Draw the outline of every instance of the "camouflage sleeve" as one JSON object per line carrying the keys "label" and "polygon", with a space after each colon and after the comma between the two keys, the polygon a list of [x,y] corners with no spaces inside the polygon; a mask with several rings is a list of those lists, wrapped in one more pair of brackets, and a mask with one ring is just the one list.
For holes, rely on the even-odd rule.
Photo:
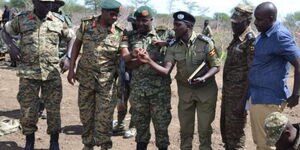
{"label": "camouflage sleeve", "polygon": [[84,30],[85,22],[82,21],[80,26],[77,30],[76,35],[76,39],[83,41],[83,36],[84,32],[83,34]]}
{"label": "camouflage sleeve", "polygon": [[18,15],[17,17],[16,17],[12,20],[6,23],[4,29],[5,27],[6,32],[10,34],[11,35],[18,35],[20,32],[19,17]]}
{"label": "camouflage sleeve", "polygon": [[173,64],[175,64],[175,56],[173,51],[174,47],[168,47],[166,51],[166,53],[164,61],[165,63],[170,62]]}
{"label": "camouflage sleeve", "polygon": [[63,25],[62,35],[64,40],[69,41],[76,36],[75,35],[75,34],[72,28],[69,28],[67,24],[65,22]]}
{"label": "camouflage sleeve", "polygon": [[128,36],[128,32],[124,31],[121,41],[119,47],[122,48],[128,48],[129,47]]}
{"label": "camouflage sleeve", "polygon": [[220,61],[217,56],[217,52],[214,46],[214,43],[211,41],[210,41],[207,46],[208,46],[208,50],[207,59],[210,67],[216,67],[220,66]]}

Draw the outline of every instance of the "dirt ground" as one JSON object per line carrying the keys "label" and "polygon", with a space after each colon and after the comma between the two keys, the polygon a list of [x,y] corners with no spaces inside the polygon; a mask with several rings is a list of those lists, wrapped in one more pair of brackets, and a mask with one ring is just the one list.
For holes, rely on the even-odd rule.
{"label": "dirt ground", "polygon": [[[63,99],[61,105],[62,126],[63,130],[60,136],[60,146],[62,150],[81,150],[83,146],[81,142],[81,131],[82,133],[81,124],[79,118],[79,112],[77,104],[77,95],[78,85],[72,86],[68,84],[66,78],[67,74],[62,74],[63,84]],[[5,116],[13,118],[19,118],[19,105],[16,99],[18,88],[18,79],[16,76],[16,69],[9,67],[9,63],[1,61],[0,64],[0,98],[1,102],[0,109],[0,116]],[[171,144],[169,148],[171,150],[179,150],[180,137],[179,132],[179,123],[177,113],[177,108],[178,100],[176,84],[173,79],[172,86],[172,113],[173,117],[169,129],[170,140]],[[220,99],[221,95],[220,95],[222,84],[222,71],[216,75],[219,88],[219,97],[216,109],[216,115],[215,120],[212,124],[214,132],[212,138],[212,146],[214,150],[223,150],[220,132]],[[24,145],[25,138],[19,130],[18,132],[0,137],[0,150],[21,150]],[[36,134],[36,141],[35,148],[38,150],[44,150],[49,148],[49,137],[46,133],[46,120],[39,120],[38,125],[39,129]],[[112,150],[131,150],[135,149],[135,143],[134,138],[130,139],[125,139],[117,136],[112,138],[113,146]],[[287,109],[283,112],[288,115],[292,122],[300,122],[299,114],[300,106],[298,106],[291,110]],[[255,149],[251,136],[251,132],[249,118],[248,123],[245,129],[246,135],[246,149],[251,150]],[[148,148],[150,150],[156,150],[153,127],[151,127],[152,136]],[[195,130],[193,145],[193,149],[197,150],[199,145],[197,129],[196,127]],[[291,87],[292,83],[293,73],[290,74],[289,86]],[[128,124],[130,117],[128,114],[126,123]],[[94,149],[100,149],[99,147]]]}

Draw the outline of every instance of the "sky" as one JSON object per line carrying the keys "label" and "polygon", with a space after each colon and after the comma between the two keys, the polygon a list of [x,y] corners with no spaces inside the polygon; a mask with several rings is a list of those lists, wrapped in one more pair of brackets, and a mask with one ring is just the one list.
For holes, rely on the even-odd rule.
{"label": "sky", "polygon": [[[188,0],[191,1],[197,2],[200,7],[205,7],[209,8],[207,12],[204,14],[207,16],[212,17],[215,12],[222,12],[226,13],[230,15],[230,11],[237,5],[243,1],[241,0]],[[292,13],[298,11],[300,11],[300,0],[269,0],[269,1],[274,3],[276,6],[278,10],[278,18],[284,18],[287,14]],[[147,5],[154,7],[158,13],[169,13],[168,6],[168,2],[171,0],[151,0],[151,2]],[[178,3],[174,6],[177,7],[173,10],[180,10],[187,11],[187,8],[182,3]],[[262,0],[247,0],[250,2],[255,6],[266,1]],[[120,2],[124,5],[130,5],[130,1],[128,0],[117,0]],[[84,4],[84,0],[78,0],[78,3]],[[183,0],[178,0],[181,1]]]}

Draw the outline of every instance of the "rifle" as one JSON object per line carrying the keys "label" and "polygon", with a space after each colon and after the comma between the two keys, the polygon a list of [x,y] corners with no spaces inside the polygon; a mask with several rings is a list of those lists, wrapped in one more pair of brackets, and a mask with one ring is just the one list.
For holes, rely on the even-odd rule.
{"label": "rifle", "polygon": [[121,110],[125,110],[127,109],[127,105],[125,103],[125,98],[127,98],[128,88],[126,86],[126,81],[128,81],[129,76],[127,72],[126,71],[126,67],[125,62],[122,58],[122,57],[119,56],[118,59],[118,64],[119,76],[119,80],[120,84],[118,85],[120,85],[119,92],[117,93],[122,92],[119,94],[121,94],[119,98],[120,98],[120,102],[118,106],[118,110],[120,111]]}
{"label": "rifle", "polygon": [[8,51],[12,60],[15,61],[20,60],[22,56],[21,57],[21,52],[19,48],[16,45],[13,40],[13,37],[6,32],[5,28],[3,28],[3,29],[0,34],[1,34],[1,37],[5,43],[5,45],[6,43],[8,47]]}

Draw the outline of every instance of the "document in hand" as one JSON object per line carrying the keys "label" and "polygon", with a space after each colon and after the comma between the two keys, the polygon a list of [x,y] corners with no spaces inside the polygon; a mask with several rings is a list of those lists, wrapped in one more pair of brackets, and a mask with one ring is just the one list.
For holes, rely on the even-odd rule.
{"label": "document in hand", "polygon": [[192,73],[188,79],[189,84],[192,84],[193,80],[194,79],[202,76],[206,74],[209,70],[209,66],[208,65],[204,60],[197,69]]}

